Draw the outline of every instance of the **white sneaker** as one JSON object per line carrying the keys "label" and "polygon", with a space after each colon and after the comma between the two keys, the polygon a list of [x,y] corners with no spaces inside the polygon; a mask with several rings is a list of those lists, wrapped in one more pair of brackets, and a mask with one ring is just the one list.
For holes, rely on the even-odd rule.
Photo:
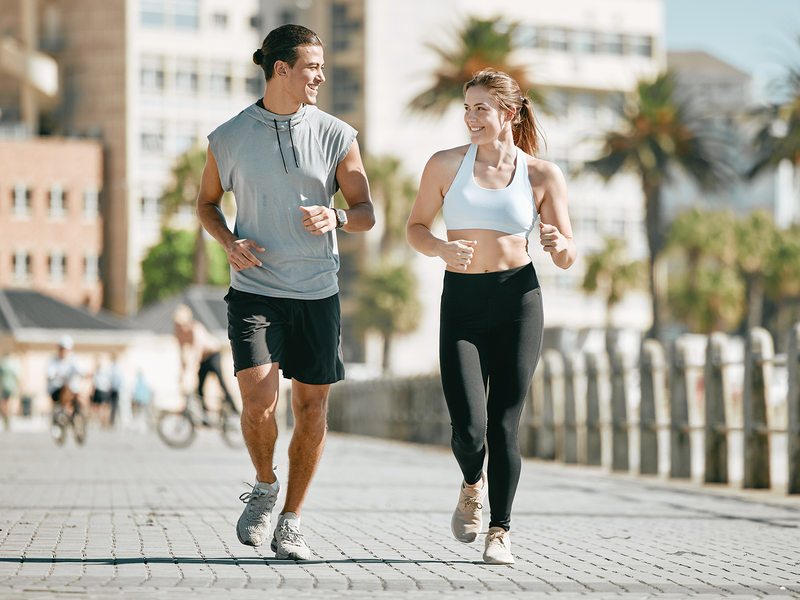
{"label": "white sneaker", "polygon": [[470,543],[474,541],[482,528],[482,516],[483,502],[487,488],[485,473],[482,473],[481,488],[474,488],[468,487],[462,482],[458,503],[451,520],[451,531],[456,539],[465,543]]}
{"label": "white sneaker", "polygon": [[271,545],[277,559],[287,560],[309,560],[311,556],[311,552],[302,534],[299,529],[300,519],[295,513],[288,512],[279,516],[278,523],[275,529]]}
{"label": "white sneaker", "polygon": [[277,480],[273,484],[258,481],[255,486],[251,486],[251,490],[240,495],[239,499],[247,505],[237,523],[237,537],[242,544],[253,546],[259,546],[265,541],[269,534],[271,527],[271,512],[277,500],[280,486]]}
{"label": "white sneaker", "polygon": [[510,547],[510,536],[509,532],[500,527],[491,527],[486,537],[483,558],[485,563],[494,564],[514,564],[515,562]]}

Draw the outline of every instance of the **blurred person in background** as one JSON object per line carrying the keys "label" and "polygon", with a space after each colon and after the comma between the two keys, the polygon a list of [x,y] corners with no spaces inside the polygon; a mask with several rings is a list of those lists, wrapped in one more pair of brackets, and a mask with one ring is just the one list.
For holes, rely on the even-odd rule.
{"label": "blurred person in background", "polygon": [[108,362],[105,358],[98,356],[96,360],[97,365],[93,377],[93,391],[91,401],[92,415],[103,427],[107,427],[109,422],[110,408],[111,382],[111,375],[110,366]]}
{"label": "blurred person in background", "polygon": [[[264,71],[267,83],[264,97],[209,134],[209,148],[198,200],[197,213],[206,230],[223,246],[231,266],[231,286],[227,295],[229,332],[235,369],[243,401],[242,430],[256,473],[256,483],[239,498],[247,504],[237,524],[237,536],[242,544],[257,546],[272,538],[271,547],[278,559],[308,560],[312,554],[300,530],[300,511],[323,451],[327,422],[327,399],[330,385],[344,378],[337,274],[339,263],[336,229],[352,233],[370,230],[376,221],[354,128],[316,108],[318,88],[325,80],[322,42],[314,32],[299,25],[284,25],[270,32],[252,58]],[[291,400],[295,423],[289,450],[289,469],[285,502],[274,531],[270,533],[272,513],[280,488],[272,463],[278,431],[275,415],[279,386],[279,368],[291,383]],[[220,205],[225,191],[234,191],[237,207],[235,228],[230,231]],[[347,210],[333,207],[333,196],[340,188],[348,206]]]}
{"label": "blurred person in background", "polygon": [[9,406],[11,398],[15,398],[19,397],[20,366],[18,361],[11,353],[6,353],[0,361],[0,417],[6,429],[10,429],[9,414]]}
{"label": "blurred person in background", "polygon": [[153,394],[152,390],[145,377],[143,372],[141,370],[137,372],[136,380],[133,387],[133,410],[135,414],[146,409],[152,400]]}
{"label": "blurred person in background", "polygon": [[73,353],[74,341],[70,335],[63,335],[59,342],[58,354],[50,359],[46,369],[47,385],[47,391],[54,403],[54,409],[60,405],[68,415],[72,413],[80,392],[81,380],[86,374],[77,358]]}
{"label": "blurred person in background", "polygon": [[224,395],[224,401],[230,405],[234,411],[238,412],[224,381],[222,371],[220,350],[221,344],[218,339],[211,334],[203,324],[193,318],[193,313],[188,306],[182,304],[177,307],[173,313],[174,334],[179,344],[180,349],[181,371],[180,378],[182,391],[187,391],[191,389],[195,372],[197,376],[197,394],[202,404],[204,412],[208,412],[203,391],[207,376],[212,373],[216,376]]}
{"label": "blurred person in background", "polygon": [[[486,563],[514,564],[510,543],[511,510],[522,467],[517,433],[523,405],[542,349],[543,313],[539,282],[528,251],[528,241],[536,229],[541,244],[557,266],[565,270],[573,264],[577,254],[567,210],[566,180],[557,165],[536,158],[539,138],[531,100],[522,94],[516,81],[504,73],[489,69],[478,72],[464,87],[464,120],[470,134],[471,144],[437,152],[427,163],[407,226],[407,238],[411,246],[424,255],[441,259],[446,263],[440,315],[440,372],[452,427],[451,446],[463,475],[457,506],[451,520],[451,530],[458,541],[472,543],[481,532],[483,503],[488,491],[490,519],[483,558]],[[448,237],[442,240],[432,234],[434,219],[442,209]],[[483,470],[488,449],[488,466]]]}

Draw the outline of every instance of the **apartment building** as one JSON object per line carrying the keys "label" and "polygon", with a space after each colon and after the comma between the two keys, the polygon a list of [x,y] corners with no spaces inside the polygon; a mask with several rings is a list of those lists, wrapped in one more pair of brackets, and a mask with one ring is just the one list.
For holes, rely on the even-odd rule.
{"label": "apartment building", "polygon": [[[527,67],[529,79],[554,107],[549,115],[539,108],[538,115],[547,142],[542,157],[558,163],[568,178],[570,213],[579,250],[579,260],[568,272],[556,268],[532,239],[531,253],[542,282],[546,323],[550,329],[577,332],[605,326],[606,312],[601,299],[586,296],[581,289],[586,255],[601,249],[605,235],[627,239],[632,259],[647,256],[642,191],[634,176],[620,176],[607,185],[595,177],[576,175],[583,162],[596,156],[598,135],[617,126],[626,95],[631,93],[640,79],[651,78],[666,67],[662,0],[567,0],[556,3],[534,0],[497,6],[477,0],[406,0],[398,3],[379,0],[260,0],[263,32],[283,23],[297,22],[315,29],[325,42],[326,82],[321,88],[319,105],[359,129],[359,144],[365,154],[398,156],[411,176],[418,180],[428,158],[437,150],[469,143],[460,106],[455,105],[440,118],[414,114],[407,109],[411,99],[431,85],[440,59],[430,47],[454,48],[456,31],[471,16],[487,19],[501,18],[508,24],[516,24],[513,60]],[[419,256],[414,260],[426,311],[419,331],[395,342],[392,360],[396,373],[424,372],[437,368],[438,309],[443,263]],[[618,325],[644,331],[651,322],[649,298],[643,293],[629,297],[615,312]]]}
{"label": "apartment building", "polygon": [[99,209],[99,198],[103,188],[103,165],[102,146],[94,140],[82,140],[38,138],[18,140],[0,140],[0,288],[32,289],[52,296],[64,302],[97,311],[101,306],[103,296],[100,275],[100,259],[103,247],[103,223]]}
{"label": "apartment building", "polygon": [[[258,0],[115,0],[101,3],[94,0],[0,0],[0,21],[4,34],[18,40],[35,37],[37,50],[58,64],[59,93],[55,99],[42,104],[39,125],[45,134],[96,139],[103,145],[105,158],[101,202],[105,224],[102,257],[105,306],[121,316],[137,310],[141,261],[150,245],[158,241],[162,215],[158,200],[168,185],[175,158],[194,145],[206,146],[205,135],[263,95],[263,76],[250,57],[260,43]],[[21,119],[20,100],[26,87],[12,78],[0,79],[1,126]]]}

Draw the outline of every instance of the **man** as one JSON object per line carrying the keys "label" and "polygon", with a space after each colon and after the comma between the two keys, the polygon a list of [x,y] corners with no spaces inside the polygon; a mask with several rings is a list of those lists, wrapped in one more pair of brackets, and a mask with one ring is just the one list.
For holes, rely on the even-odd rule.
{"label": "man", "polygon": [[80,390],[81,378],[85,376],[85,372],[72,351],[74,344],[72,337],[68,335],[63,335],[59,342],[58,354],[52,358],[48,364],[46,372],[47,380],[47,390],[56,406],[60,404],[69,415],[72,411],[74,402]]}
{"label": "man", "polygon": [[197,394],[201,401],[204,411],[207,411],[203,393],[204,384],[209,373],[215,373],[224,395],[224,401],[236,409],[230,394],[223,379],[220,352],[221,344],[201,323],[193,318],[193,313],[188,306],[180,304],[173,313],[174,334],[180,346],[181,372],[182,387],[188,390],[189,368],[198,368]]}
{"label": "man", "polygon": [[[324,82],[322,42],[314,32],[298,25],[284,25],[270,32],[252,58],[264,70],[267,83],[265,96],[209,135],[209,149],[198,200],[198,215],[205,228],[225,249],[231,268],[231,288],[227,296],[229,329],[235,369],[243,401],[242,430],[256,473],[256,485],[240,497],[247,505],[237,524],[237,536],[243,544],[258,546],[270,535],[271,512],[280,490],[273,468],[273,452],[278,432],[275,415],[279,383],[278,368],[291,383],[291,399],[295,425],[289,448],[289,469],[285,501],[272,536],[271,546],[279,559],[308,560],[312,554],[300,530],[300,511],[324,447],[329,386],[345,377],[341,354],[337,271],[339,263],[335,229],[352,233],[370,230],[376,221],[354,129],[315,107],[319,85]],[[228,229],[220,204],[224,191],[234,191],[238,212],[233,233]],[[333,209],[333,194],[341,188],[349,209]]]}
{"label": "man", "polygon": [[9,353],[4,356],[0,362],[0,416],[6,429],[10,429],[8,406],[11,398],[19,396],[19,389],[20,367],[19,362]]}

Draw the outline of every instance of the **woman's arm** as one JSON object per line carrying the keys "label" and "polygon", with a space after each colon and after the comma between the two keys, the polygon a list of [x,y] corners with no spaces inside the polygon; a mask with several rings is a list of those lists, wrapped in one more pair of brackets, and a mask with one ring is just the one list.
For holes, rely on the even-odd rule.
{"label": "woman's arm", "polygon": [[468,240],[445,241],[435,236],[431,231],[435,219],[443,205],[445,187],[450,184],[454,175],[447,159],[446,152],[439,152],[428,161],[422,176],[418,193],[407,223],[406,232],[407,241],[415,250],[429,257],[439,257],[450,267],[464,271],[470,263],[476,242]]}
{"label": "woman's arm", "polygon": [[542,194],[542,199],[539,205],[540,225],[540,242],[544,251],[549,253],[554,264],[562,269],[567,269],[575,262],[577,255],[577,248],[574,241],[568,212],[567,199],[567,188],[565,179],[559,167],[553,163],[538,161],[534,172],[528,172],[531,176],[543,181],[543,185],[537,186]]}

